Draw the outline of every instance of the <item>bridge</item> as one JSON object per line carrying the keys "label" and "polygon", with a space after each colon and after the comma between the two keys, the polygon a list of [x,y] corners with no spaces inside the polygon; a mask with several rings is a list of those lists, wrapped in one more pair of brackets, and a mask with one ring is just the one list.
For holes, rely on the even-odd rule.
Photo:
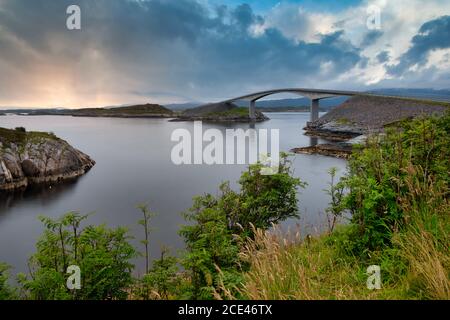
{"label": "bridge", "polygon": [[339,96],[349,96],[364,95],[377,96],[377,95],[354,91],[329,90],[319,89],[293,88],[288,88],[286,89],[279,89],[264,91],[259,92],[238,97],[222,101],[222,103],[232,103],[240,100],[243,101],[249,101],[249,115],[250,119],[255,120],[256,118],[256,101],[263,98],[274,94],[285,93],[291,93],[306,97],[311,100],[310,112],[311,110],[311,121],[316,121],[319,117],[319,101],[323,99]]}

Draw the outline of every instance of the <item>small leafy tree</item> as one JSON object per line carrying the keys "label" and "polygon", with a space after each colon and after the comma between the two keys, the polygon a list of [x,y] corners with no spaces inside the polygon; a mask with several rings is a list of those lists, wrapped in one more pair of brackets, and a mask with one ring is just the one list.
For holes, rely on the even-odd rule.
{"label": "small leafy tree", "polygon": [[168,255],[169,252],[167,248],[163,248],[161,251],[161,257],[153,262],[152,268],[143,278],[143,282],[146,287],[151,288],[153,293],[156,298],[166,300],[174,296],[180,281],[180,279],[177,274],[178,273],[177,258],[172,256]]}
{"label": "small leafy tree", "polygon": [[[129,244],[130,236],[125,228],[109,229],[103,225],[81,228],[80,223],[88,217],[75,212],[71,212],[58,219],[53,219],[45,217],[39,217],[46,229],[37,244],[37,252],[29,259],[30,272],[28,276],[22,274],[17,277],[23,288],[26,298],[43,300],[76,299],[100,300],[107,299],[126,299],[127,291],[132,282],[132,277],[131,273],[134,267],[129,261],[136,256],[135,249]],[[81,270],[81,290],[70,291],[66,286],[67,274],[67,267],[71,265],[78,265]]]}
{"label": "small leafy tree", "polygon": [[11,288],[8,282],[9,280],[9,271],[10,267],[4,263],[0,263],[0,301],[3,300],[9,300],[14,299],[16,298],[15,289]]}
{"label": "small leafy tree", "polygon": [[291,167],[291,163],[286,154],[282,153],[280,157],[280,163],[278,173],[271,175],[261,175],[262,164],[250,165],[248,171],[243,173],[239,181],[241,188],[239,196],[239,201],[238,210],[232,210],[228,215],[231,222],[238,223],[246,231],[247,235],[252,235],[253,230],[252,225],[256,228],[267,229],[276,224],[289,218],[299,218],[298,208],[297,189],[306,187],[306,183],[292,176]]}
{"label": "small leafy tree", "polygon": [[150,222],[150,221],[155,215],[154,213],[150,211],[146,205],[139,205],[138,208],[141,212],[144,218],[140,220],[139,219],[138,224],[142,226],[144,230],[144,239],[140,241],[144,246],[145,248],[144,254],[145,256],[145,262],[146,266],[145,269],[145,273],[148,274],[149,272],[149,264],[150,260],[149,253],[149,236],[151,231]]}
{"label": "small leafy tree", "polygon": [[330,196],[330,200],[329,206],[326,210],[328,223],[328,229],[329,233],[333,232],[337,222],[339,218],[341,218],[345,210],[344,197],[345,196],[344,192],[346,187],[345,184],[345,179],[340,180],[342,181],[336,182],[337,167],[331,167],[328,172],[330,176],[329,188],[324,191]]}
{"label": "small leafy tree", "polygon": [[292,177],[289,162],[286,155],[282,155],[279,172],[273,175],[265,176],[261,174],[261,164],[251,165],[247,171],[243,173],[239,181],[241,188],[240,192],[233,191],[227,182],[220,186],[220,195],[216,197],[209,194],[203,196],[195,197],[193,207],[185,213],[185,219],[192,223],[181,228],[180,233],[185,239],[187,251],[182,261],[183,266],[189,271],[192,287],[189,297],[196,299],[209,299],[219,296],[226,298],[231,291],[231,295],[239,295],[239,291],[235,290],[242,282],[242,273],[247,267],[238,256],[244,238],[253,236],[254,227],[264,229],[268,229],[274,224],[292,217],[298,217],[297,204],[297,188],[306,185],[298,179]]}

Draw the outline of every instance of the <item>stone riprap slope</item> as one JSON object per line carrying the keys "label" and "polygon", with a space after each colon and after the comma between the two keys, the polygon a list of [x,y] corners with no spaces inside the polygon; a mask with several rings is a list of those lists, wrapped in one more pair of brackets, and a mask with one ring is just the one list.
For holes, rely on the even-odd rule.
{"label": "stone riprap slope", "polygon": [[30,185],[44,183],[53,183],[68,179],[75,178],[84,174],[95,165],[95,161],[85,154],[69,145],[66,141],[58,138],[52,134],[40,132],[25,132],[21,130],[12,130],[0,128],[0,191],[12,190],[25,188]]}
{"label": "stone riprap slope", "polygon": [[382,131],[385,126],[405,119],[417,117],[421,115],[443,114],[450,106],[450,103],[417,100],[404,98],[381,97],[359,96],[355,96],[329,112],[318,120],[308,124],[306,129],[311,133],[317,131],[355,135]]}

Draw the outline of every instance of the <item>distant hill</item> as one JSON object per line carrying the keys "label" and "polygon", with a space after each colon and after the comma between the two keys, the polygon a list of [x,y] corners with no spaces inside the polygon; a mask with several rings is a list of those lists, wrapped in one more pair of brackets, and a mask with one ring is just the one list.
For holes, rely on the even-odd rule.
{"label": "distant hill", "polygon": [[145,104],[141,105],[127,106],[122,107],[108,108],[89,108],[73,110],[70,110],[69,113],[74,116],[124,116],[154,116],[165,115],[169,116],[173,115],[173,111],[168,109],[167,108],[157,104]]}
{"label": "distant hill", "polygon": [[[190,121],[199,120],[215,122],[250,122],[249,112],[247,107],[239,107],[232,103],[213,103],[204,105],[194,108],[188,109],[181,113],[174,121]],[[256,121],[264,121],[269,119],[258,111],[256,111]]]}
{"label": "distant hill", "polygon": [[94,108],[72,109],[48,109],[14,110],[7,110],[7,112],[18,114],[27,114],[32,116],[41,115],[60,115],[69,116],[92,117],[164,117],[170,117],[174,116],[174,112],[158,104],[144,104],[142,105],[127,106],[111,108]]}

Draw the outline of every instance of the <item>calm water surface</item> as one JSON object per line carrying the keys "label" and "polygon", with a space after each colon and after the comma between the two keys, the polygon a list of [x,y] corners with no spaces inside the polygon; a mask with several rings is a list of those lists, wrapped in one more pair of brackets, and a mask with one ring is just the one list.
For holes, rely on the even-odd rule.
{"label": "calm water surface", "polygon": [[[161,245],[169,246],[173,252],[183,248],[183,242],[177,232],[184,221],[180,213],[191,206],[193,196],[207,192],[215,194],[220,183],[229,179],[234,187],[245,165],[174,165],[170,158],[172,147],[176,144],[169,139],[174,129],[185,128],[193,133],[193,122],[170,122],[165,119],[80,118],[55,116],[0,116],[0,127],[14,128],[21,125],[28,130],[51,131],[93,158],[98,163],[89,173],[75,181],[60,185],[32,190],[13,196],[1,195],[0,200],[0,260],[14,266],[13,273],[26,271],[26,260],[35,251],[35,243],[43,229],[37,217],[42,214],[55,218],[68,211],[78,211],[82,213],[93,213],[88,223],[104,223],[110,226],[128,226],[135,237],[142,237],[142,231],[135,222],[141,218],[136,205],[147,202],[158,215],[153,220],[154,231],[151,236],[151,255],[158,258]],[[329,201],[323,190],[327,185],[329,178],[326,172],[331,167],[338,167],[343,174],[347,162],[343,160],[315,155],[296,155],[292,158],[295,175],[308,183],[308,187],[300,191],[299,206],[302,216],[301,220],[291,220],[284,223],[285,227],[300,225],[303,232],[313,232],[322,228],[325,222],[324,209]],[[255,125],[257,128],[280,129],[280,149],[288,152],[291,148],[310,145],[311,139],[303,135],[303,128],[309,118],[309,113],[270,113],[270,121]],[[230,125],[204,124],[204,128],[216,128],[223,131],[227,128],[249,128],[248,124],[234,124]],[[137,260],[138,273],[143,270],[143,261]]]}

